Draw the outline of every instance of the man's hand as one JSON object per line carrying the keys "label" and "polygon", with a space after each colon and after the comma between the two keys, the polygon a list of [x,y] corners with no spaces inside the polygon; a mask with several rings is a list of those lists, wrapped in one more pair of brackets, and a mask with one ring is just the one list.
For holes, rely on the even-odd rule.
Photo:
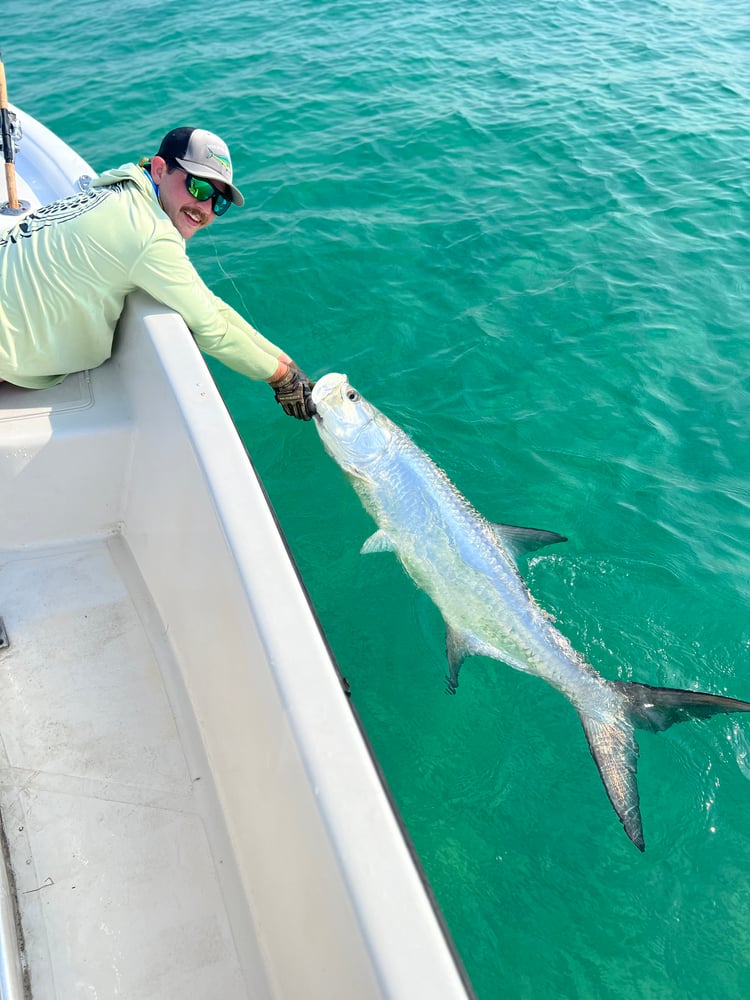
{"label": "man's hand", "polygon": [[315,412],[315,407],[311,397],[312,389],[312,383],[307,375],[291,363],[283,376],[269,383],[273,389],[276,400],[282,407],[286,414],[301,420],[310,420]]}

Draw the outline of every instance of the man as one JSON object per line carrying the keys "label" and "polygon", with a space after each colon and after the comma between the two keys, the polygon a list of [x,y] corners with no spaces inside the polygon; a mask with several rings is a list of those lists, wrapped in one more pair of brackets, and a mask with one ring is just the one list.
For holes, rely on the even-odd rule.
{"label": "man", "polygon": [[127,293],[139,287],[182,315],[199,347],[231,368],[257,380],[268,381],[286,414],[308,421],[314,412],[310,381],[291,359],[206,287],[186,255],[185,241],[227,211],[231,204],[244,205],[244,198],[234,183],[229,149],[217,135],[201,129],[182,127],[168,132],[154,158],[105,172],[85,191],[38,209],[0,237],[0,380],[30,388],[43,388],[59,382],[69,373],[101,365],[111,354],[114,332]]}

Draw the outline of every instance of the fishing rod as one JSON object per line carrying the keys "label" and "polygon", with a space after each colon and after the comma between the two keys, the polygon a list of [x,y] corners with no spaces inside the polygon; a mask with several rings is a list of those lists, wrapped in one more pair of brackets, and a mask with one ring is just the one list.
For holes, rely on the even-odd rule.
{"label": "fishing rod", "polygon": [[17,192],[14,162],[13,125],[11,113],[8,106],[7,89],[5,71],[1,52],[0,55],[0,134],[5,164],[5,178],[8,201],[0,207],[0,214],[11,215],[21,215],[30,208],[27,203],[19,201]]}

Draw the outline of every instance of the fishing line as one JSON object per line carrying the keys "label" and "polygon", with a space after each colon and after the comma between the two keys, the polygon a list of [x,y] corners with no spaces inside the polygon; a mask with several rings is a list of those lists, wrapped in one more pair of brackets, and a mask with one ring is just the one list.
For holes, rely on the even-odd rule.
{"label": "fishing line", "polygon": [[229,282],[231,286],[240,300],[245,318],[255,327],[256,325],[254,318],[241,290],[233,276],[226,270],[219,255],[213,230],[206,234],[210,242],[216,262],[221,272]]}

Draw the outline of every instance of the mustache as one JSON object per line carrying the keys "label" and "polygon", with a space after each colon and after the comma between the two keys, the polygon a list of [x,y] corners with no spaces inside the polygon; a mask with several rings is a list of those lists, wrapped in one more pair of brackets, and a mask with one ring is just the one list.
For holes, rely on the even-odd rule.
{"label": "mustache", "polygon": [[201,223],[206,224],[209,220],[209,214],[204,212],[200,209],[191,206],[181,209],[192,216],[200,219]]}

